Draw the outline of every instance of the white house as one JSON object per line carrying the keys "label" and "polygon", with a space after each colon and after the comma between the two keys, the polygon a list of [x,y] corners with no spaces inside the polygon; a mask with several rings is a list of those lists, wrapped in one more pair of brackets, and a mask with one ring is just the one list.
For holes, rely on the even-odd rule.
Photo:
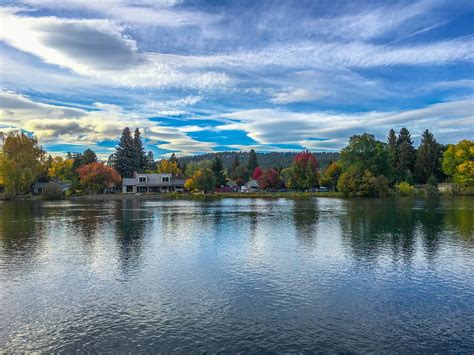
{"label": "white house", "polygon": [[183,191],[185,179],[179,179],[175,177],[171,174],[144,174],[134,173],[134,178],[123,178],[122,185],[122,193],[133,193],[160,192]]}

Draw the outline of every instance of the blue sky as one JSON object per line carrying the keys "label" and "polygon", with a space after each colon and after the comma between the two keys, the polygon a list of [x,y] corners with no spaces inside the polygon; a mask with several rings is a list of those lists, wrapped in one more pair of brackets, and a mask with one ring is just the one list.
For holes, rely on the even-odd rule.
{"label": "blue sky", "polygon": [[424,128],[432,130],[440,143],[452,143],[474,136],[474,3],[470,1],[196,1],[176,0],[134,1],[122,0],[88,1],[26,0],[0,3],[0,130],[22,129],[36,134],[44,147],[55,155],[92,148],[105,158],[112,152],[123,127],[140,127],[147,146],[156,156],[169,154],[188,155],[215,151],[255,149],[259,151],[292,150],[333,151],[344,147],[351,135],[368,132],[383,140],[390,128],[409,127],[416,142]]}

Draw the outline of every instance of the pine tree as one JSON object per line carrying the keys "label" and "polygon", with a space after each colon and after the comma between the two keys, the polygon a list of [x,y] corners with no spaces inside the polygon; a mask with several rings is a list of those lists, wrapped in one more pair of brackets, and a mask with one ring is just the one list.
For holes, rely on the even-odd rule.
{"label": "pine tree", "polygon": [[435,176],[439,174],[440,166],[439,157],[439,148],[435,138],[434,138],[433,134],[426,129],[423,133],[421,139],[421,143],[419,147],[416,155],[415,168],[415,177],[418,182],[422,183],[426,183],[431,176]]}
{"label": "pine tree", "polygon": [[214,175],[216,179],[216,186],[219,187],[225,184],[226,180],[224,175],[223,172],[223,168],[222,161],[219,155],[216,155],[213,160],[212,163],[212,170]]}
{"label": "pine tree", "polygon": [[135,155],[136,163],[135,161],[136,171],[141,173],[142,172],[146,169],[147,163],[147,158],[145,152],[140,134],[140,132],[138,128],[136,128],[134,132],[133,142],[133,146],[135,151]]}
{"label": "pine tree", "polygon": [[408,171],[412,174],[413,169],[415,160],[415,149],[412,141],[410,132],[405,127],[400,130],[397,141],[397,151],[395,166],[395,170],[398,181],[404,181]]}
{"label": "pine tree", "polygon": [[137,167],[136,151],[130,129],[127,127],[123,129],[122,135],[119,142],[114,155],[115,166],[114,167],[119,173],[122,177],[131,178],[137,170],[138,166]]}
{"label": "pine tree", "polygon": [[249,158],[247,167],[249,172],[253,172],[258,165],[257,155],[253,148],[251,149],[249,153]]}
{"label": "pine tree", "polygon": [[240,165],[240,163],[238,155],[234,155],[234,159],[232,163],[231,170],[231,177],[233,180],[237,180],[238,176],[238,172]]}
{"label": "pine tree", "polygon": [[93,163],[98,161],[96,153],[92,150],[91,149],[87,149],[83,152],[82,157],[81,165],[85,165]]}
{"label": "pine tree", "polygon": [[156,166],[154,159],[154,156],[152,151],[148,151],[147,155],[146,156],[146,163],[147,161],[146,168],[144,169],[149,170],[153,170],[157,167]]}

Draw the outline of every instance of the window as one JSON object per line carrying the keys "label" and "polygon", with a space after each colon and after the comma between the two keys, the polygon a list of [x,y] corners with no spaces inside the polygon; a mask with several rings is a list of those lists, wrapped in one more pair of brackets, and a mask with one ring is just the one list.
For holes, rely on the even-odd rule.
{"label": "window", "polygon": [[147,180],[147,178],[145,177],[139,177],[139,182],[146,182]]}
{"label": "window", "polygon": [[126,191],[129,192],[133,192],[133,186],[126,186]]}
{"label": "window", "polygon": [[169,182],[170,180],[170,178],[168,177],[162,177],[162,182]]}

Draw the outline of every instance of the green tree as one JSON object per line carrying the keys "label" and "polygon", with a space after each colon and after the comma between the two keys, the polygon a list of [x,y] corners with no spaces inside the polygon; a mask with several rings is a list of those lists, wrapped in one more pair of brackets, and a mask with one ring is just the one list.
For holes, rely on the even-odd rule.
{"label": "green tree", "polygon": [[375,176],[370,170],[363,170],[355,166],[346,171],[340,176],[337,187],[345,196],[366,197],[380,197],[388,195],[388,181],[383,175]]}
{"label": "green tree", "polygon": [[135,157],[135,161],[136,171],[140,173],[144,172],[147,167],[148,160],[144,149],[140,131],[137,127],[134,132],[133,140],[133,144]]}
{"label": "green tree", "polygon": [[[397,137],[395,131],[392,129],[390,129],[387,139],[387,147],[389,159],[390,170],[393,172],[396,170],[397,152]],[[393,176],[390,177],[393,178]]]}
{"label": "green tree", "polygon": [[93,150],[89,149],[86,149],[82,154],[80,165],[85,165],[93,163],[98,161],[97,155],[96,154]]}
{"label": "green tree", "polygon": [[212,170],[216,180],[216,186],[219,187],[223,185],[225,185],[226,182],[226,178],[225,178],[223,169],[222,160],[219,155],[216,155],[213,160],[212,163]]}
{"label": "green tree", "polygon": [[189,190],[197,190],[201,191],[205,193],[213,190],[216,184],[216,180],[212,170],[210,169],[198,169],[190,178],[186,180],[185,184],[185,188]]}
{"label": "green tree", "polygon": [[145,170],[150,171],[154,170],[156,167],[156,166],[153,153],[152,151],[148,151],[147,155],[146,156],[146,165]]}
{"label": "green tree", "polygon": [[212,161],[210,160],[201,160],[203,161],[196,162],[192,161],[186,165],[185,176],[189,177],[193,176],[195,172],[201,169],[201,170],[208,169],[212,169]]}
{"label": "green tree", "polygon": [[415,177],[417,182],[422,183],[426,183],[429,177],[439,175],[440,165],[440,151],[439,146],[436,141],[433,135],[429,130],[425,130],[422,135],[421,139],[421,143],[417,151],[415,165]]}
{"label": "green tree", "polygon": [[463,140],[454,145],[449,145],[443,156],[442,166],[444,173],[456,183],[462,186],[471,188],[474,187],[474,141],[468,140]]}
{"label": "green tree", "polygon": [[249,158],[247,166],[249,172],[254,172],[255,168],[258,166],[258,162],[257,155],[254,149],[251,149],[249,153]]}
{"label": "green tree", "polygon": [[36,138],[28,136],[22,133],[11,133],[4,136],[2,151],[0,155],[0,175],[7,193],[14,195],[26,194],[39,175],[44,169],[45,153],[38,143]]}
{"label": "green tree", "polygon": [[136,150],[132,136],[129,128],[127,127],[123,129],[122,135],[114,153],[115,170],[123,177],[127,177],[128,178],[133,177],[134,173],[139,169],[137,162]]}
{"label": "green tree", "polygon": [[398,181],[404,181],[408,171],[413,172],[413,169],[416,155],[415,154],[415,149],[412,141],[410,132],[404,126],[400,131],[398,136],[397,143],[397,151],[395,167],[396,171],[395,170],[396,176]]}
{"label": "green tree", "polygon": [[352,136],[349,140],[349,145],[341,150],[340,163],[342,171],[348,171],[350,167],[355,167],[361,171],[369,170],[373,175],[379,175],[390,176],[391,171],[389,161],[389,154],[385,143],[375,140],[374,136],[366,133],[365,134]]}

